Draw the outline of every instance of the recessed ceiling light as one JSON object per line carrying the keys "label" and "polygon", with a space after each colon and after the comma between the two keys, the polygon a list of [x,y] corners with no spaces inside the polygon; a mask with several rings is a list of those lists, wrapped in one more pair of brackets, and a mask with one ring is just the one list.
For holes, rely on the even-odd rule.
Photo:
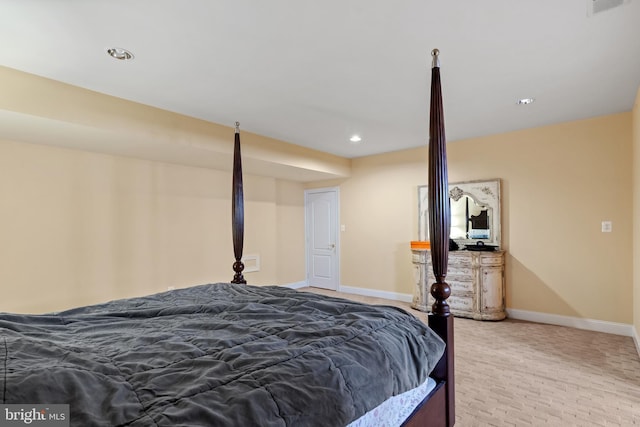
{"label": "recessed ceiling light", "polygon": [[130,60],[134,58],[134,55],[129,51],[125,49],[119,48],[109,48],[108,50],[107,48],[107,53],[112,57],[119,60]]}
{"label": "recessed ceiling light", "polygon": [[536,100],[533,98],[521,98],[523,99],[519,99],[517,102],[518,105],[527,105],[532,103]]}
{"label": "recessed ceiling light", "polygon": [[349,141],[352,143],[356,144],[361,142],[362,140],[362,138],[358,135],[354,135],[350,137]]}

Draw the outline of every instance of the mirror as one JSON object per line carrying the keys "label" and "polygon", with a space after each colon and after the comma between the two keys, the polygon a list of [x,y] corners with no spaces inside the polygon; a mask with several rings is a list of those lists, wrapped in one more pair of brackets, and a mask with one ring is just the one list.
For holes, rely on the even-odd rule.
{"label": "mirror", "polygon": [[[449,196],[451,205],[451,237],[462,249],[466,245],[474,245],[478,242],[499,247],[501,247],[500,190],[500,179],[485,181],[473,181],[454,183],[449,183]],[[418,186],[419,216],[419,240],[429,240],[428,229],[428,185]]]}

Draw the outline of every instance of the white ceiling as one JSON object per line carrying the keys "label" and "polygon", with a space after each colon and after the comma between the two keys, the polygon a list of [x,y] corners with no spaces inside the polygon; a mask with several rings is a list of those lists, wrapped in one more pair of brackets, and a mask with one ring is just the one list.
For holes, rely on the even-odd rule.
{"label": "white ceiling", "polygon": [[[379,0],[0,0],[0,64],[85,88],[229,126],[238,120],[245,130],[346,157],[355,157],[425,145],[428,139],[428,109],[431,49],[440,48],[446,128],[449,141],[631,110],[640,81],[640,0],[629,0],[619,7],[595,14],[588,13],[594,0],[481,1]],[[123,47],[135,53],[134,61],[115,61],[105,53],[109,47]],[[536,103],[517,107],[516,100],[534,96]],[[355,133],[362,134],[362,144],[349,144],[348,137]],[[618,0],[597,0],[597,6],[611,4]]]}

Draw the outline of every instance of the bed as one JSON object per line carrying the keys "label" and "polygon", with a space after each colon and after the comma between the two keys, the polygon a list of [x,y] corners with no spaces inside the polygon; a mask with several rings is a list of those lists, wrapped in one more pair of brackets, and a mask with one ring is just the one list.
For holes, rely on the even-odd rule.
{"label": "bed", "polygon": [[[451,292],[445,282],[448,253],[449,223],[446,156],[438,55],[437,49],[433,54],[430,124],[429,178],[430,237],[436,282],[431,289],[435,302],[427,325],[404,311],[390,306],[376,306],[274,286],[247,286],[242,265],[244,218],[241,150],[238,125],[235,132],[232,207],[232,231],[234,247],[234,276],[230,283],[209,284],[42,315],[0,314],[0,392],[2,396],[0,421],[37,425],[42,416],[56,415],[60,425],[87,426],[347,426],[381,425],[379,414],[402,408],[404,412],[386,425],[427,426],[451,426],[455,423],[453,323],[446,300]],[[53,414],[50,407],[64,412]]]}

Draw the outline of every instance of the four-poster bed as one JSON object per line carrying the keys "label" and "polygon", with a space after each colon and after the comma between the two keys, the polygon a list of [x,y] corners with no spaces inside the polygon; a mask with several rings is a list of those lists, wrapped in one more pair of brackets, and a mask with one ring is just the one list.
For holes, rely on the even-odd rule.
{"label": "four-poster bed", "polygon": [[408,408],[394,423],[410,426],[451,426],[455,423],[453,361],[453,320],[446,301],[451,291],[446,283],[449,226],[446,156],[437,49],[434,53],[431,96],[429,174],[430,235],[435,279],[431,292],[436,301],[427,325],[395,307],[374,306],[272,286],[246,286],[242,261],[244,212],[239,128],[236,122],[234,150],[232,228],[235,262],[232,283],[206,285],[43,315],[0,314],[0,390],[3,404],[23,405],[69,404],[71,425],[138,426],[265,426],[270,425],[305,426],[376,425],[376,408],[386,399],[414,391],[411,400],[419,403]]}

